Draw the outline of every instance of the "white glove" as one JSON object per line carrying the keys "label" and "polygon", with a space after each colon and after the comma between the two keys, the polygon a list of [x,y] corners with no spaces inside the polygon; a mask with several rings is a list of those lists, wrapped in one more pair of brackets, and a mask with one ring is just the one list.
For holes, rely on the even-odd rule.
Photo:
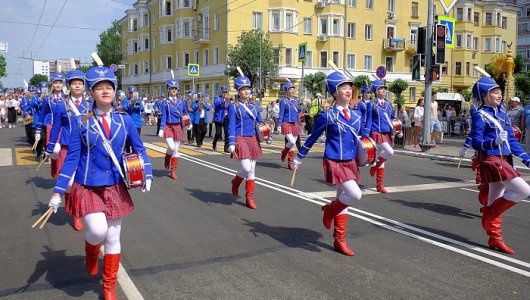
{"label": "white glove", "polygon": [[152,180],[150,179],[146,179],[146,181],[144,187],[142,187],[141,191],[144,192],[149,192],[151,187]]}
{"label": "white glove", "polygon": [[459,156],[460,158],[465,157],[465,156],[467,149],[468,148],[462,147],[460,151],[459,152]]}
{"label": "white glove", "polygon": [[185,128],[189,131],[192,130],[193,126],[191,123],[190,125]]}
{"label": "white glove", "polygon": [[499,132],[495,141],[497,145],[500,145],[504,143],[507,139],[508,135],[507,131],[503,130],[504,131]]}
{"label": "white glove", "polygon": [[40,132],[36,132],[38,133],[35,133],[35,141],[40,141],[41,137],[41,136]]}
{"label": "white glove", "polygon": [[50,154],[50,158],[54,160],[57,160],[58,159],[59,153],[61,149],[61,145],[59,143],[55,143],[53,152]]}
{"label": "white glove", "polygon": [[234,153],[235,151],[235,145],[230,145],[228,148],[228,149],[230,153]]}
{"label": "white glove", "polygon": [[268,145],[270,145],[272,144],[272,138],[270,138],[265,141]]}
{"label": "white glove", "polygon": [[276,131],[279,132],[281,132],[281,126],[278,126]]}
{"label": "white glove", "polygon": [[54,212],[55,213],[56,213],[59,207],[62,202],[61,197],[59,196],[52,196],[49,202],[49,204],[48,206],[53,208]]}
{"label": "white glove", "polygon": [[160,129],[158,135],[160,138],[164,138],[164,130],[162,129]]}
{"label": "white glove", "polygon": [[399,131],[401,132],[398,132],[397,137],[401,139],[402,137],[403,139],[403,132]]}
{"label": "white glove", "polygon": [[302,159],[298,159],[300,158],[297,156],[295,156],[293,160],[294,168],[297,169],[298,169],[298,168],[302,163]]}

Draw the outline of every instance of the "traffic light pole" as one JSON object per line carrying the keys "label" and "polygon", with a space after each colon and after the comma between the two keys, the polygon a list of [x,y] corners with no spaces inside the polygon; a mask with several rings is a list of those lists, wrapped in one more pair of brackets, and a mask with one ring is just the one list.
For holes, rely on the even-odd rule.
{"label": "traffic light pole", "polygon": [[[425,47],[425,84],[424,109],[424,127],[423,141],[420,145],[422,151],[424,152],[429,150],[433,146],[431,142],[431,112],[432,84],[431,71],[433,48],[433,27],[434,21],[433,0],[428,0],[428,10],[427,33],[427,39]],[[435,116],[437,113],[435,111]]]}

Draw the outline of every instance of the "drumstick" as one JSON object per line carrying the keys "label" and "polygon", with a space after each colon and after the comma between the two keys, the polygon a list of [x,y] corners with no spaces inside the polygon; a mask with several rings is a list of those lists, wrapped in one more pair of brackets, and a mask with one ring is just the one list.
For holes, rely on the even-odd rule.
{"label": "drumstick", "polygon": [[296,173],[297,169],[295,168],[293,172],[290,184],[291,189],[293,187],[296,176]]}
{"label": "drumstick", "polygon": [[340,72],[339,68],[336,66],[332,60],[329,60],[328,63],[336,72]]}
{"label": "drumstick", "polygon": [[457,170],[459,170],[462,160],[462,157],[460,157],[457,167]]}
{"label": "drumstick", "polygon": [[39,140],[36,140],[33,145],[32,147],[32,151],[34,151],[36,148],[38,144]]}
{"label": "drumstick", "polygon": [[40,163],[37,167],[36,170],[38,172],[40,168],[41,168],[48,158],[50,156],[46,156]]}
{"label": "drumstick", "polygon": [[478,66],[474,66],[474,68],[477,72],[481,73],[484,77],[492,78],[490,77],[492,76],[483,69],[477,65]]}
{"label": "drumstick", "polygon": [[53,209],[51,206],[48,210],[49,213],[48,214],[46,217],[42,222],[42,223],[39,228],[41,230],[43,229],[48,220],[51,216],[53,213]]}
{"label": "drumstick", "polygon": [[32,225],[32,228],[35,228],[47,215],[52,214],[50,213],[54,210],[53,209],[52,207],[49,207],[47,211]]}
{"label": "drumstick", "polygon": [[93,52],[92,51],[91,56],[94,60],[98,66],[102,66],[104,65],[103,62],[97,53],[98,52]]}
{"label": "drumstick", "polygon": [[244,74],[239,66],[237,66],[237,69],[241,77],[245,77],[245,75]]}

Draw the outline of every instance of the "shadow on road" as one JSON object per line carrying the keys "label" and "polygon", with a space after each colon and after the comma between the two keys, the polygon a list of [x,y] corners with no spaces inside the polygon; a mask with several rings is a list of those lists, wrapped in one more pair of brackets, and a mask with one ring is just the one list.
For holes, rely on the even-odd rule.
{"label": "shadow on road", "polygon": [[49,172],[49,168],[47,171],[44,167],[40,170],[40,174],[34,175],[36,176],[31,177],[26,180],[26,185],[29,184],[33,183],[36,187],[49,190],[49,189],[53,189],[55,185],[55,180],[51,178],[44,178],[39,176],[45,176],[43,172]]}
{"label": "shadow on road", "polygon": [[[431,233],[437,234],[441,236],[459,241],[470,245],[484,248],[488,249],[487,244],[487,239],[485,236],[484,240],[484,244],[479,243],[474,241],[470,241],[469,239],[451,232],[441,230],[437,228],[433,228],[409,223],[404,223],[406,224],[413,227],[430,232]],[[481,226],[482,225],[478,222],[477,221],[477,226]],[[447,244],[447,241],[442,243]]]}
{"label": "shadow on road", "polygon": [[460,178],[451,177],[443,176],[432,176],[421,174],[411,174],[411,176],[419,177],[423,179],[429,179],[435,181],[455,182],[462,182],[462,179]]}
{"label": "shadow on road", "polygon": [[444,215],[460,217],[468,219],[481,219],[482,217],[481,215],[469,213],[464,211],[460,208],[437,203],[419,202],[413,202],[405,200],[399,199],[389,199],[390,201],[398,203],[405,206],[413,208],[426,210],[430,211]]}
{"label": "shadow on road", "polygon": [[281,169],[282,167],[281,163],[261,162],[259,161],[255,164],[257,164],[257,166],[268,168],[275,169]]}
{"label": "shadow on road", "polygon": [[[33,272],[23,287],[0,290],[0,297],[15,296],[20,296],[29,298],[36,297],[31,295],[22,296],[22,294],[27,293],[52,290],[60,290],[65,293],[64,297],[81,297],[87,292],[93,292],[97,294],[101,294],[100,276],[93,277],[86,274],[83,256],[65,256],[65,250],[53,251],[47,246],[44,246],[45,251],[41,253],[44,258],[37,263]],[[44,280],[40,279],[45,276]],[[36,282],[41,281],[41,283]]]}
{"label": "shadow on road", "polygon": [[[195,189],[185,188],[185,190],[189,192],[189,194],[207,205],[214,204],[230,205],[235,204],[246,206],[239,202],[234,201],[234,197],[231,193],[214,191],[208,191],[199,189]],[[239,190],[240,196],[244,196],[244,185],[243,183]]]}

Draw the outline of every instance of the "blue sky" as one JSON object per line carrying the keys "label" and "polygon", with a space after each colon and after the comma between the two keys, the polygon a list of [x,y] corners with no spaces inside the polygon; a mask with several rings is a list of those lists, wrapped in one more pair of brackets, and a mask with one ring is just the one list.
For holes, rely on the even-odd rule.
{"label": "blue sky", "polygon": [[[56,59],[67,58],[80,59],[82,63],[91,63],[90,53],[94,51],[99,40],[99,34],[111,25],[111,21],[121,19],[125,14],[125,10],[132,7],[136,0],[2,0],[2,6],[0,10],[0,41],[8,42],[8,53],[0,53],[6,58],[8,76],[0,79],[5,87],[23,86],[23,79],[29,80],[32,75],[33,64],[31,59],[52,61]],[[19,23],[28,23],[48,25],[52,25],[63,8],[54,26],[41,26]],[[60,26],[79,27],[79,28],[65,28]],[[39,23],[38,21],[42,11],[42,17]],[[91,28],[90,30],[80,28]]]}

